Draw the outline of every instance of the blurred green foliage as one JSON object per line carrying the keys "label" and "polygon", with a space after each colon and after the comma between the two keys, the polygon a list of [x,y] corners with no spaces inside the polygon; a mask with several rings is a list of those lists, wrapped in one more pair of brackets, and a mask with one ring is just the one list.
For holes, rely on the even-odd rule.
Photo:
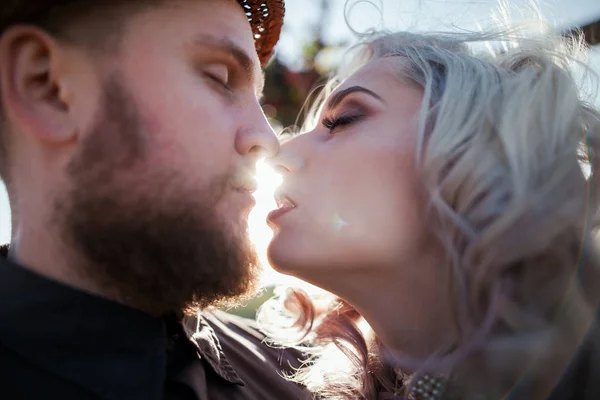
{"label": "blurred green foliage", "polygon": [[274,295],[274,287],[268,287],[257,296],[243,304],[237,307],[233,308],[226,309],[225,311],[235,314],[242,317],[247,318],[254,319],[258,310],[263,303]]}
{"label": "blurred green foliage", "polygon": [[[284,63],[276,56],[265,69],[266,83],[263,104],[266,113],[273,123],[276,130],[296,126],[302,126],[303,120],[300,112],[311,91],[326,82],[330,67],[322,64],[321,59],[328,59],[319,55],[325,54],[330,50],[345,47],[347,43],[326,43],[325,36],[325,31],[330,21],[330,0],[304,0],[315,3],[319,11],[315,13],[313,22],[307,25],[306,31],[310,32],[309,39],[302,43],[298,43],[302,60],[293,66],[289,66]],[[291,14],[285,18],[292,18]]]}

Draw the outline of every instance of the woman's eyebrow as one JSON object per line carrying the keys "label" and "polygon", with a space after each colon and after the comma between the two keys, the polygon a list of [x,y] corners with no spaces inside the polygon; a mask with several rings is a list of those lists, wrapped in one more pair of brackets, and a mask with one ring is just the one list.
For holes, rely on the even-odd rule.
{"label": "woman's eyebrow", "polygon": [[374,92],[364,87],[360,86],[354,86],[341,90],[332,95],[329,100],[326,107],[327,109],[331,109],[341,102],[344,98],[353,93],[359,92],[367,94],[384,103],[386,102],[378,95]]}

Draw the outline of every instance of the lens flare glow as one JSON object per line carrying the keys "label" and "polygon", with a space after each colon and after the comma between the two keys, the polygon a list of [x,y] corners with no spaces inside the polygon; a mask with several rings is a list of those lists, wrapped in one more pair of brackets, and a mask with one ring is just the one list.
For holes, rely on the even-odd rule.
{"label": "lens flare glow", "polygon": [[266,222],[268,213],[278,207],[274,197],[275,192],[283,180],[281,176],[274,171],[264,160],[260,160],[256,166],[256,179],[259,186],[253,195],[256,200],[256,204],[249,215],[248,222],[248,231],[250,238],[254,245],[259,256],[259,260],[264,268],[264,272],[261,281],[262,287],[273,286],[295,287],[303,289],[306,292],[312,294],[323,293],[322,289],[316,287],[294,277],[278,273],[269,266],[267,255],[267,250],[269,243],[273,237],[273,232]]}
{"label": "lens flare glow", "polygon": [[273,232],[266,222],[266,219],[269,212],[277,208],[276,202],[274,196],[275,191],[282,182],[282,177],[273,170],[264,160],[260,160],[256,166],[256,176],[258,188],[253,195],[257,203],[249,215],[248,221],[250,238],[255,246],[260,258],[260,262],[265,268],[265,272],[261,283],[266,286],[278,283],[285,279],[282,275],[277,273],[269,267],[266,251],[269,243],[273,236]]}

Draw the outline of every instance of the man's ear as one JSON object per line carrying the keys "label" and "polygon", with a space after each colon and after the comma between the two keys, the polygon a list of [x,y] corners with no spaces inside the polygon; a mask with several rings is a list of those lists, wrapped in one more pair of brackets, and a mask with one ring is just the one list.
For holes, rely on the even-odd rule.
{"label": "man's ear", "polygon": [[0,90],[5,117],[10,124],[18,127],[42,141],[55,144],[73,140],[77,134],[77,128],[68,111],[69,106],[67,85],[59,67],[61,63],[61,48],[55,39],[37,27],[23,25],[11,27],[0,36]]}

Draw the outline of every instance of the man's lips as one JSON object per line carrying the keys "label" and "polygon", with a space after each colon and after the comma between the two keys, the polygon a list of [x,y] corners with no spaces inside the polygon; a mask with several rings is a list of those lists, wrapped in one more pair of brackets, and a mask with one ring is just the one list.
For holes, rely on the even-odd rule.
{"label": "man's lips", "polygon": [[243,193],[252,194],[256,191],[256,187],[253,187],[243,186],[241,187],[234,187],[233,189],[238,192]]}
{"label": "man's lips", "polygon": [[244,209],[249,212],[256,204],[256,200],[253,194],[257,189],[258,185],[256,179],[253,174],[252,175],[249,170],[248,172],[239,173],[231,177],[231,180],[229,181],[230,187],[233,191],[239,195],[239,199],[243,199]]}

